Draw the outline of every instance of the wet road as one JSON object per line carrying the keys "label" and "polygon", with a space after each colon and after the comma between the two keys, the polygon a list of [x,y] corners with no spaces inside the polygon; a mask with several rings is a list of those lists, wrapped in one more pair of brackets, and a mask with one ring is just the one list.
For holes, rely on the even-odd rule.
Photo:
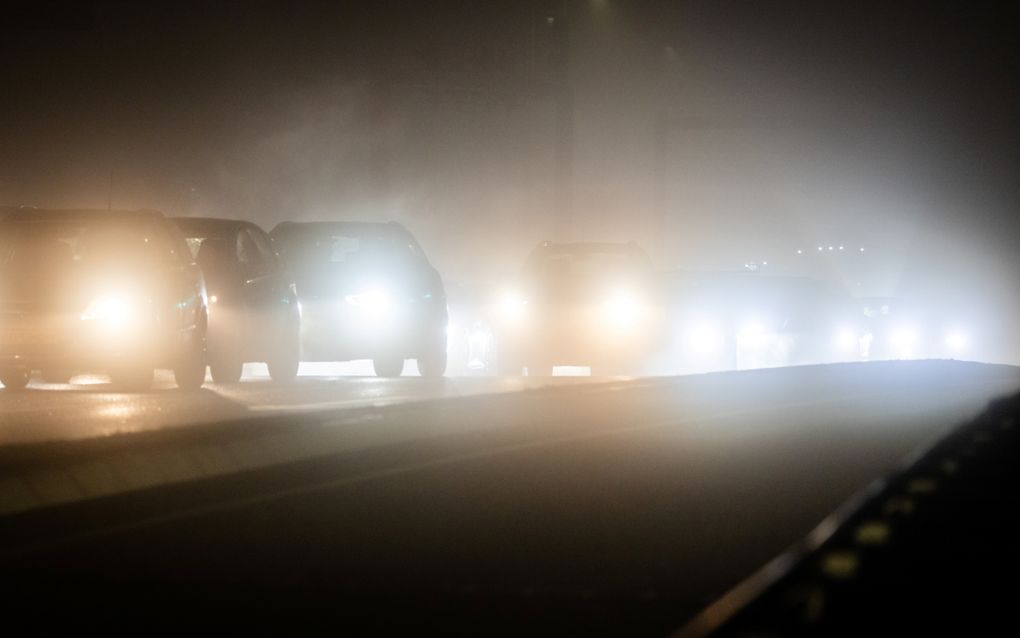
{"label": "wet road", "polygon": [[[144,591],[187,599],[184,610],[215,591],[218,611],[245,609],[244,623],[292,623],[296,613],[347,628],[354,618],[468,633],[533,630],[662,634],[678,625],[809,532],[850,496],[981,408],[989,399],[1020,389],[1020,368],[947,362],[894,362],[597,383],[587,380],[561,387],[406,404],[274,415],[277,405],[306,396],[344,401],[372,386],[392,390],[394,397],[520,388],[520,381],[451,379],[434,386],[413,385],[422,380],[311,379],[267,397],[255,383],[209,392],[244,413],[260,406],[274,406],[263,420],[165,429],[119,437],[120,449],[97,448],[91,458],[60,456],[89,447],[86,440],[31,457],[0,454],[12,512],[0,527],[0,568],[21,576],[16,593],[23,598],[91,605],[81,593],[84,583],[102,600]],[[268,618],[252,611],[248,599],[223,596],[241,586],[275,601]],[[63,469],[30,475],[48,452]],[[185,400],[183,395],[156,393],[143,401]],[[48,505],[77,500],[78,507],[47,509]]]}
{"label": "wet road", "polygon": [[197,393],[176,391],[169,372],[159,371],[152,392],[131,394],[114,391],[104,376],[77,376],[68,384],[47,384],[37,379],[23,392],[0,391],[0,446],[60,440],[74,440],[178,427],[184,427],[265,415],[391,405],[406,402],[518,391],[523,389],[596,381],[588,377],[555,377],[542,379],[475,377],[432,379],[410,376],[394,379],[382,379],[372,376],[366,365],[302,364],[301,376],[295,384],[280,386],[269,381],[263,366],[248,365],[242,384],[219,385],[209,382]]}

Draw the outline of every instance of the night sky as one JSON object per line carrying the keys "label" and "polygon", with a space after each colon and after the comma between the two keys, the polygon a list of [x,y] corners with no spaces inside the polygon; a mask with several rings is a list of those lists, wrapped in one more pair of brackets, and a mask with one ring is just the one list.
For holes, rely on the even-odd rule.
{"label": "night sky", "polygon": [[8,3],[0,25],[0,203],[46,206],[143,207],[184,214],[248,217],[268,227],[284,219],[397,219],[412,228],[448,279],[498,275],[514,270],[533,243],[553,235],[557,213],[556,108],[565,84],[573,96],[572,237],[587,239],[637,239],[667,267],[734,268],[750,257],[783,260],[797,248],[827,242],[867,245],[888,265],[887,289],[943,282],[986,293],[1012,312],[1020,228],[1016,211],[1020,99],[1016,36],[1020,15],[1011,5],[961,2],[855,3],[662,2],[634,0],[464,2],[158,2]]}

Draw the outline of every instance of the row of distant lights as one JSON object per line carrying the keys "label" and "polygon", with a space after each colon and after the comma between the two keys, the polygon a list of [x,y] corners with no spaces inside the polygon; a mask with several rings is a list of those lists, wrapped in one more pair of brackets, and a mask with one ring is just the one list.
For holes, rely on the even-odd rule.
{"label": "row of distant lights", "polygon": [[[846,246],[831,246],[831,245],[827,247],[827,251],[835,251],[833,250],[844,251]],[[826,250],[825,246],[818,246],[817,249],[818,252],[822,252]],[[865,247],[860,247],[857,251],[861,253],[865,252]],[[803,250],[799,248],[796,252],[798,255],[803,254]]]}

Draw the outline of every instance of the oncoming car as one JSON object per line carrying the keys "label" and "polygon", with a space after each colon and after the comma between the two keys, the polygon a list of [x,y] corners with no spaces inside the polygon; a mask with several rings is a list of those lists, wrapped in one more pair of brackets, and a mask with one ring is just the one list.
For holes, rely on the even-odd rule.
{"label": "oncoming car", "polygon": [[447,309],[445,292],[441,278],[409,231],[395,223],[343,222],[283,222],[272,230],[273,241],[293,276],[302,310],[302,361],[328,361],[371,360],[377,376],[394,377],[402,374],[406,359],[416,359],[421,376],[438,377],[445,373],[447,362]]}
{"label": "oncoming car", "polygon": [[681,371],[700,372],[724,369],[743,369],[860,360],[865,334],[852,298],[839,286],[827,281],[804,277],[775,276],[749,272],[709,272],[675,272],[670,279],[677,331],[674,346]]}
{"label": "oncoming car", "polygon": [[280,382],[292,381],[297,376],[300,354],[300,314],[295,291],[284,267],[274,251],[268,234],[251,222],[237,220],[204,218],[174,218],[175,222],[184,235],[196,261],[203,270],[209,295],[209,327],[208,360],[212,379],[218,383],[234,383],[240,380],[244,362],[265,362],[272,380]]}
{"label": "oncoming car", "polygon": [[115,385],[134,391],[150,387],[155,368],[171,368],[178,387],[196,389],[204,382],[207,317],[207,301],[203,277],[179,231],[160,213],[152,211],[42,210],[0,208],[0,380],[9,389],[24,388],[34,370],[40,370],[45,380],[65,383],[75,372],[107,372]]}
{"label": "oncoming car", "polygon": [[662,336],[662,301],[648,255],[635,243],[563,243],[543,242],[532,251],[527,260],[518,284],[501,291],[494,301],[494,319],[498,365],[502,374],[520,374],[525,368],[529,376],[550,375],[554,366],[579,366],[591,368],[592,374],[634,374],[640,372],[645,364],[660,348]]}

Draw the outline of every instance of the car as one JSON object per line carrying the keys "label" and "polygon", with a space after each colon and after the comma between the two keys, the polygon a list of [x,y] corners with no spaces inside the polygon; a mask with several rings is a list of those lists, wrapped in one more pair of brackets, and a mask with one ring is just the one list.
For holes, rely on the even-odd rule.
{"label": "car", "polygon": [[153,211],[88,210],[41,210],[26,208],[0,209],[0,380],[8,390],[25,388],[34,370],[40,370],[45,380],[66,382],[78,371],[108,372],[114,384],[130,391],[150,388],[156,368],[171,368],[178,387],[195,390],[204,383],[206,365],[207,297],[204,279],[179,231],[163,214]]}
{"label": "car", "polygon": [[291,382],[297,376],[300,359],[300,313],[295,288],[284,266],[275,252],[269,235],[254,223],[239,220],[191,217],[172,219],[184,236],[205,277],[210,299],[208,357],[211,378],[218,383],[236,383],[241,379],[244,362],[265,362],[272,380],[279,382]]}
{"label": "car", "polygon": [[447,364],[447,301],[442,279],[410,232],[398,223],[354,222],[283,222],[270,232],[275,245],[293,275],[302,312],[302,361],[330,361],[371,360],[377,376],[396,377],[402,375],[406,359],[416,359],[420,375],[428,377],[444,376]]}
{"label": "car", "polygon": [[668,275],[670,295],[674,302],[675,350],[683,372],[701,372],[729,369],[744,369],[860,360],[865,331],[852,299],[840,286],[825,280],[806,277],[770,275],[754,272],[679,271]]}
{"label": "car", "polygon": [[544,241],[530,253],[517,283],[499,292],[493,301],[498,363],[501,374],[516,375],[525,370],[530,377],[550,375],[554,366],[578,366],[591,368],[592,374],[637,374],[660,348],[662,335],[662,300],[649,256],[635,243],[609,243],[587,242],[559,243]]}

